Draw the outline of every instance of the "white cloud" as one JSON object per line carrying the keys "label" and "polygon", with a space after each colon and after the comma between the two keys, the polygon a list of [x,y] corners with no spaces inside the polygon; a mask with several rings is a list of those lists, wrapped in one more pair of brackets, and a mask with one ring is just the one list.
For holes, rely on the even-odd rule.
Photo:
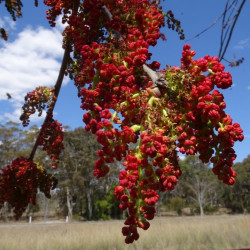
{"label": "white cloud", "polygon": [[15,29],[15,26],[16,24],[10,17],[6,16],[2,17],[4,18],[0,18],[0,27],[10,31]]}
{"label": "white cloud", "polygon": [[[1,43],[0,52],[0,99],[1,103],[11,104],[12,108],[14,111],[10,113],[6,112],[4,113],[0,111],[0,121],[4,119],[15,121],[17,121],[21,113],[21,108],[23,104],[26,93],[31,91],[39,86],[46,86],[50,87],[54,85],[58,75],[63,55],[61,29],[62,31],[62,26],[60,25],[53,29],[46,29],[43,27],[38,27],[36,30],[31,27],[27,27],[17,35],[16,39],[12,42],[7,42]],[[7,99],[6,93],[10,93],[12,97],[9,101]],[[69,81],[69,79],[65,79],[64,84]]]}
{"label": "white cloud", "polygon": [[250,38],[246,38],[246,39],[241,40],[237,43],[238,44],[234,46],[235,49],[239,49],[244,50],[242,49],[250,48]]}

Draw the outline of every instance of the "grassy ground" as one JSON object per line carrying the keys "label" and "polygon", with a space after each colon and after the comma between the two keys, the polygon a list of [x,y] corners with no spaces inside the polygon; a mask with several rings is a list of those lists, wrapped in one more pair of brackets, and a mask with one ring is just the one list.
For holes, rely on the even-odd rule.
{"label": "grassy ground", "polygon": [[140,239],[135,243],[127,246],[124,242],[124,238],[121,233],[122,221],[91,222],[67,224],[63,223],[52,224],[52,223],[44,225],[35,223],[29,224],[0,224],[0,250],[11,250],[15,249],[22,250],[52,250],[56,249],[61,250],[73,250],[77,249],[82,250],[88,249],[101,250],[130,249],[153,249],[184,250],[188,249],[193,250],[202,250],[243,248],[250,247],[250,215],[240,215],[238,216],[213,216],[197,217],[157,218],[151,223],[151,227],[146,231],[140,230]]}

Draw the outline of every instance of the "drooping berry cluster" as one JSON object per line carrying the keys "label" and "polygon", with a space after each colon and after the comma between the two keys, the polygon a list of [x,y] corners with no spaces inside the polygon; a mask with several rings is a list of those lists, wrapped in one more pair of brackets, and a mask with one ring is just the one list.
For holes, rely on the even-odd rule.
{"label": "drooping berry cluster", "polygon": [[[222,89],[229,88],[232,84],[232,79],[230,73],[224,71],[224,66],[220,63],[217,57],[206,56],[198,60],[191,60],[195,53],[190,50],[190,46],[186,45],[183,52],[182,67],[188,74],[192,76],[192,86],[190,94],[186,94],[185,111],[187,113],[182,116],[181,122],[187,124],[179,129],[181,133],[179,137],[179,145],[181,153],[193,154],[199,151],[199,157],[204,162],[212,161],[213,165],[213,172],[225,183],[230,185],[234,183],[236,174],[231,168],[236,157],[233,147],[235,141],[242,141],[244,137],[242,133],[243,132],[238,123],[233,123],[230,117],[224,110],[226,106],[223,95],[216,89],[214,90],[215,86]],[[203,72],[208,72],[207,77]]]}
{"label": "drooping berry cluster", "polygon": [[53,92],[54,88],[41,87],[37,87],[36,89],[29,93],[25,96],[25,103],[22,108],[23,112],[20,118],[23,124],[23,126],[28,126],[30,121],[29,119],[31,115],[38,111],[38,116],[41,116],[43,111],[45,108],[49,109],[54,105],[55,99]]}
{"label": "drooping berry cluster", "polygon": [[68,17],[71,13],[78,5],[79,0],[44,0],[44,4],[51,7],[51,9],[47,10],[46,15],[47,13],[47,19],[49,20],[49,24],[53,27],[55,26],[56,22],[56,17],[62,14],[63,14],[62,18],[62,22],[65,23]]}
{"label": "drooping berry cluster", "polygon": [[62,124],[57,121],[53,119],[53,115],[52,115],[56,99],[54,92],[54,88],[38,87],[33,91],[27,94],[25,98],[25,103],[23,106],[23,112],[20,118],[23,122],[23,126],[27,126],[30,120],[29,119],[31,115],[38,111],[38,116],[41,116],[43,111],[47,108],[47,117],[45,121],[42,126],[41,131],[37,139],[37,146],[41,146],[42,150],[46,151],[50,158],[52,162],[52,168],[56,168],[59,162],[59,156],[64,147],[63,144],[63,135]]}
{"label": "drooping berry cluster", "polygon": [[59,162],[59,156],[64,147],[63,144],[63,139],[64,135],[63,133],[62,124],[57,121],[53,119],[50,119],[42,125],[41,132],[41,134],[38,141],[38,145],[42,147],[42,150],[46,151],[48,155],[49,155],[52,162],[52,168],[56,168]]}
{"label": "drooping berry cluster", "polygon": [[52,175],[47,173],[44,168],[29,160],[23,157],[21,157],[12,161],[11,165],[9,165],[2,169],[0,176],[0,194],[1,192],[0,201],[0,207],[2,207],[4,202],[8,202],[14,209],[14,211],[16,218],[20,217],[27,207],[29,203],[36,204],[36,196],[38,187],[44,193],[47,198],[50,198],[50,190],[55,188],[56,184],[56,181]]}
{"label": "drooping berry cluster", "polygon": [[[225,183],[232,184],[235,176],[232,166],[235,155],[232,148],[234,141],[243,139],[242,130],[237,124],[233,124],[228,115],[224,113],[225,105],[223,96],[218,90],[214,90],[214,86],[224,89],[230,87],[232,83],[231,75],[224,71],[224,66],[220,64],[218,58],[207,56],[198,60],[193,60],[195,52],[190,50],[190,45],[185,45],[182,54],[181,67],[167,68],[164,74],[168,84],[165,88],[157,88],[145,74],[142,66],[149,60],[151,55],[148,50],[150,45],[154,46],[161,35],[159,31],[164,22],[163,14],[156,1],[140,0],[128,0],[124,1],[114,0],[86,0],[80,3],[78,15],[70,14],[64,16],[68,24],[64,33],[65,37],[72,40],[74,45],[74,61],[71,66],[82,103],[81,108],[87,111],[82,118],[86,125],[86,130],[90,131],[97,136],[97,141],[102,145],[102,149],[97,152],[99,157],[95,165],[94,175],[98,178],[105,176],[109,171],[109,164],[116,160],[120,161],[124,160],[124,167],[119,176],[119,184],[115,189],[115,197],[121,201],[120,208],[128,211],[129,215],[122,230],[126,243],[131,243],[139,238],[137,227],[147,229],[150,225],[148,221],[154,218],[155,210],[154,206],[159,198],[159,192],[167,190],[173,190],[181,173],[178,163],[177,151],[188,154],[199,153],[203,162],[211,161],[214,165],[213,170]],[[49,19],[54,21],[57,14],[56,9],[67,12],[67,0],[63,0],[59,6],[57,1],[49,1],[52,8],[49,13]],[[159,69],[160,63],[154,62],[150,66],[154,70]],[[130,143],[136,144],[131,148]]]}

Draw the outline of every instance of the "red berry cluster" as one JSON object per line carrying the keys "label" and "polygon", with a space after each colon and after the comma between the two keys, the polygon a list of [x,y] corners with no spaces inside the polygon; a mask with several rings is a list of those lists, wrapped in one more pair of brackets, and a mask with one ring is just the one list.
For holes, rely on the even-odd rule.
{"label": "red berry cluster", "polygon": [[138,239],[137,226],[145,230],[149,228],[150,225],[148,221],[153,219],[156,212],[154,206],[157,202],[159,198],[159,191],[173,190],[178,181],[181,172],[178,165],[176,151],[174,150],[176,147],[167,136],[164,136],[164,130],[158,130],[150,134],[144,130],[141,134],[141,140],[138,145],[134,150],[130,150],[123,163],[125,170],[120,171],[119,179],[120,185],[116,187],[114,191],[116,198],[121,201],[120,208],[123,210],[128,209],[129,216],[125,222],[125,226],[122,230],[123,235],[126,236],[125,242],[130,243]]}
{"label": "red berry cluster", "polygon": [[56,17],[62,14],[63,14],[62,18],[62,22],[65,23],[72,10],[74,10],[78,5],[79,0],[44,0],[44,4],[51,7],[51,9],[47,10],[46,15],[47,13],[47,19],[48,19],[51,26],[54,27],[56,24]]}
{"label": "red berry cluster", "polygon": [[17,219],[20,217],[27,207],[29,203],[36,204],[36,199],[37,189],[39,188],[45,194],[47,198],[50,198],[50,190],[56,187],[56,181],[52,175],[47,173],[44,168],[29,160],[23,157],[21,157],[12,161],[11,165],[9,165],[2,169],[0,176],[0,207],[2,207],[4,202],[8,202],[14,209],[14,212]]}
{"label": "red berry cluster", "polygon": [[62,124],[55,120],[51,119],[50,119],[42,125],[41,132],[41,134],[38,140],[38,145],[42,147],[42,150],[46,151],[49,156],[50,156],[52,163],[52,168],[56,168],[59,162],[59,156],[64,147],[63,144],[63,138],[64,136],[63,131]]}
{"label": "red berry cluster", "polygon": [[38,87],[33,91],[27,94],[25,98],[25,103],[23,106],[23,112],[20,118],[23,122],[23,126],[27,126],[29,123],[29,117],[37,111],[39,112],[38,116],[41,116],[44,109],[47,108],[47,118],[42,126],[41,131],[38,137],[37,141],[37,145],[42,147],[43,150],[47,152],[50,157],[52,161],[52,168],[56,168],[59,162],[59,156],[64,147],[63,146],[63,134],[62,125],[52,118],[53,116],[52,114],[56,99],[54,92],[54,88]]}
{"label": "red berry cluster", "polygon": [[185,112],[180,119],[180,127],[177,128],[179,132],[178,145],[181,153],[194,154],[198,151],[200,159],[204,162],[212,161],[213,165],[213,172],[225,183],[231,185],[234,183],[236,174],[231,168],[236,157],[233,147],[236,140],[242,141],[244,137],[242,133],[243,132],[238,123],[233,124],[230,117],[224,110],[226,106],[223,95],[214,87],[225,89],[232,85],[232,79],[230,73],[224,71],[224,66],[220,63],[217,57],[206,56],[198,60],[191,59],[196,53],[190,50],[190,46],[185,44],[183,52],[182,65],[181,69],[175,69],[174,75],[179,74],[183,75],[182,71],[192,79],[192,86],[186,87],[191,90],[185,94],[186,101],[184,101]]}
{"label": "red berry cluster", "polygon": [[[137,1],[84,1],[82,11],[77,16],[71,15],[68,19],[69,26],[65,29],[65,34],[73,39],[75,51],[78,55],[77,66],[76,70],[78,71],[75,77],[75,81],[80,93],[82,101],[82,109],[91,111],[84,114],[83,120],[86,124],[86,129],[97,135],[97,140],[103,145],[103,149],[98,152],[100,159],[96,162],[94,174],[98,177],[104,176],[109,170],[107,164],[115,160],[120,160],[125,156],[128,149],[128,144],[137,140],[133,130],[125,122],[122,131],[114,128],[112,122],[119,124],[121,122],[116,111],[113,115],[109,109],[117,110],[122,102],[127,102],[128,94],[136,92],[140,89],[139,83],[143,84],[144,79],[140,77],[143,73],[141,66],[151,57],[148,51],[149,44],[155,45],[158,38],[160,37],[159,28],[163,23],[163,16],[155,4],[152,4],[148,1],[141,1],[140,5]],[[113,9],[113,17],[111,21],[101,7],[105,5],[109,9]],[[119,32],[124,39],[121,41],[114,35],[115,31]],[[105,28],[109,34],[108,38],[102,31]],[[88,42],[99,40],[101,42]],[[117,51],[118,47],[121,52]],[[89,87],[85,87],[87,83]]]}
{"label": "red berry cluster", "polygon": [[41,87],[37,87],[36,89],[29,93],[25,96],[25,103],[22,108],[23,112],[20,118],[23,124],[23,126],[28,126],[30,121],[29,117],[37,111],[38,111],[38,116],[41,116],[44,109],[46,108],[48,109],[54,105],[55,98],[53,93],[54,89],[53,88]]}
{"label": "red berry cluster", "polygon": [[[64,19],[68,24],[64,32],[65,38],[73,40],[74,60],[71,66],[82,103],[81,108],[87,111],[83,117],[87,130],[95,134],[102,147],[98,152],[99,159],[96,161],[94,175],[98,178],[105,176],[109,171],[108,165],[115,160],[121,161],[125,159],[123,164],[124,168],[119,174],[119,184],[114,191],[117,199],[121,201],[120,208],[128,211],[129,215],[122,230],[126,243],[131,243],[139,238],[137,227],[147,229],[150,225],[148,221],[154,218],[155,210],[154,206],[159,198],[159,191],[173,190],[181,173],[178,163],[177,151],[188,154],[199,153],[201,161],[206,162],[210,161],[214,164],[213,171],[226,183],[231,185],[234,181],[235,173],[232,169],[233,161],[236,157],[232,148],[235,141],[243,139],[242,131],[238,124],[233,124],[231,119],[224,111],[226,106],[223,96],[215,87],[224,89],[230,87],[232,83],[231,75],[224,71],[224,66],[220,64],[218,58],[207,56],[197,60],[193,60],[195,52],[190,50],[190,45],[185,45],[182,54],[181,67],[169,67],[163,73],[168,83],[163,89],[156,88],[145,74],[142,66],[149,60],[151,55],[148,51],[150,45],[154,46],[161,35],[159,31],[164,22],[163,15],[156,1],[139,0],[86,0],[80,3],[78,14],[68,10],[73,6],[65,0],[60,1],[44,1],[50,8],[48,19],[53,21],[60,12],[65,12]],[[153,70],[159,69],[159,63],[154,62],[150,65]],[[131,148],[130,143],[136,144]]]}

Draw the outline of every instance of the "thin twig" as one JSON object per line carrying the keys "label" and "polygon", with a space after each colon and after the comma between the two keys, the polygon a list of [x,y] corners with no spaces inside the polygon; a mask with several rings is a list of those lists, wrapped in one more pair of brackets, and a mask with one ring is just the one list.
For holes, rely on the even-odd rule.
{"label": "thin twig", "polygon": [[240,6],[236,15],[235,14],[235,19],[230,31],[226,44],[222,53],[221,52],[221,56],[219,53],[219,60],[221,61],[223,58],[226,52],[232,36],[233,31],[239,16],[244,5],[246,1],[247,0],[243,0]]}
{"label": "thin twig", "polygon": [[[226,16],[228,11],[226,10],[229,2],[229,0],[227,0],[223,17],[222,24],[221,34],[220,43],[219,56],[221,53],[221,51],[226,38],[229,31],[230,24],[229,23],[229,19],[233,13],[235,11],[233,10],[232,10],[228,17],[226,22],[225,23]],[[236,6],[238,1],[234,0],[232,3],[232,4],[236,3]],[[235,8],[236,7],[232,8],[235,9]],[[225,32],[225,33],[224,35],[224,30]],[[227,29],[225,28],[227,27]],[[225,30],[226,29],[226,32]]]}
{"label": "thin twig", "polygon": [[198,37],[205,32],[211,28],[224,16],[225,12],[229,10],[231,8],[232,4],[226,9],[225,9],[223,13],[210,25],[199,33],[192,37],[186,40],[186,42],[194,39]]}
{"label": "thin twig", "polygon": [[[227,11],[226,11],[229,1],[230,0],[227,0],[227,2],[225,6],[225,9],[223,14],[222,25],[221,35],[220,42],[220,50],[221,50],[221,46],[223,42],[224,33],[225,25],[225,20]],[[221,52],[221,51],[219,51],[219,55]]]}

